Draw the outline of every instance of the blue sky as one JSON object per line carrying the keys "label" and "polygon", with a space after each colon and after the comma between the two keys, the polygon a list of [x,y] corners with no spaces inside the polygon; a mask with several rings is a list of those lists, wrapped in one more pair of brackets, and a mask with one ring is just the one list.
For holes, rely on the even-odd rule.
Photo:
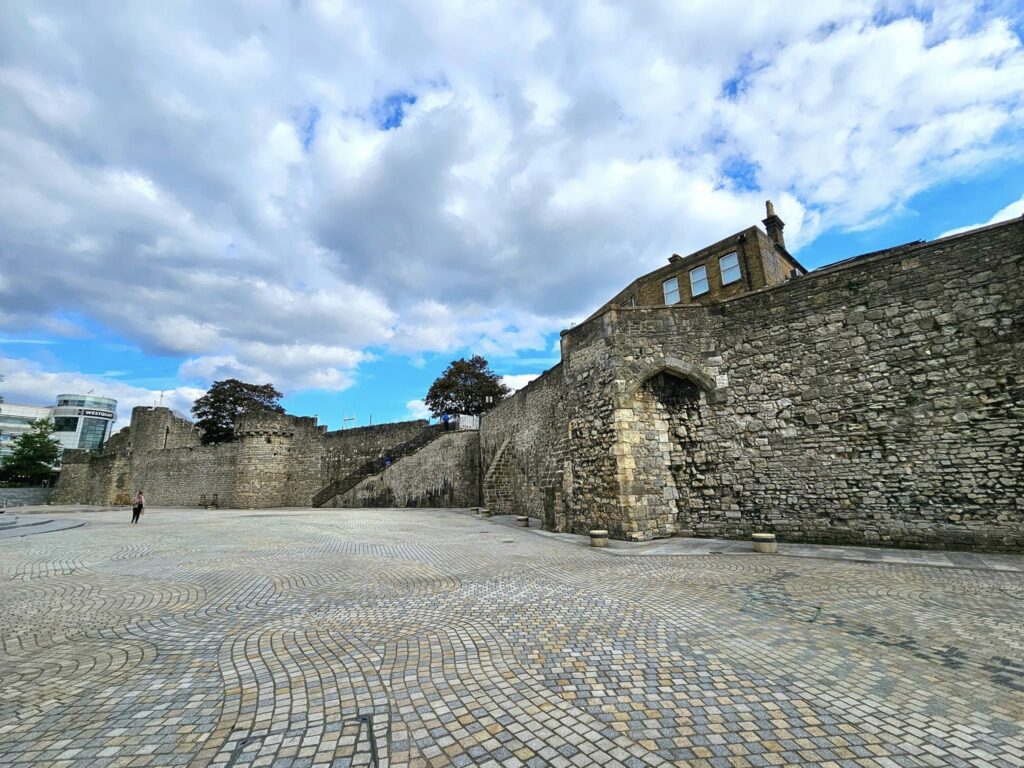
{"label": "blue sky", "polygon": [[469,13],[459,4],[180,4],[168,9],[136,4],[106,16],[70,3],[6,3],[0,10],[5,59],[0,74],[0,351],[1,393],[14,402],[49,402],[59,391],[90,391],[119,398],[123,421],[132,406],[161,401],[184,411],[212,380],[231,376],[279,385],[288,409],[339,428],[347,415],[364,424],[414,417],[429,384],[452,358],[481,352],[515,386],[557,363],[558,330],[588,314],[633,277],[762,219],[767,197],[787,223],[787,242],[807,267],[1024,212],[1024,47],[1020,3],[825,1],[801,5],[723,3],[700,9],[602,3],[494,3]]}

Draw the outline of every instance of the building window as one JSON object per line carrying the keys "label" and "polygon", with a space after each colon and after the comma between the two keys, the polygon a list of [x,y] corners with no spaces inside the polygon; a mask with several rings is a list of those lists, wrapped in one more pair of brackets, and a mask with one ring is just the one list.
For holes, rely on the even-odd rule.
{"label": "building window", "polygon": [[53,421],[55,432],[76,432],[78,427],[78,417],[56,416]]}
{"label": "building window", "polygon": [[83,422],[83,427],[78,447],[85,450],[96,450],[102,445],[105,434],[107,424],[106,420],[94,418],[85,418]]}
{"label": "building window", "polygon": [[708,292],[709,288],[706,269],[703,265],[690,271],[691,293],[694,297]]}
{"label": "building window", "polygon": [[667,305],[678,303],[680,300],[678,282],[677,278],[673,277],[663,282],[663,288],[665,303]]}
{"label": "building window", "polygon": [[740,279],[741,275],[737,253],[731,253],[719,259],[719,263],[721,274],[721,279],[722,285],[727,285]]}

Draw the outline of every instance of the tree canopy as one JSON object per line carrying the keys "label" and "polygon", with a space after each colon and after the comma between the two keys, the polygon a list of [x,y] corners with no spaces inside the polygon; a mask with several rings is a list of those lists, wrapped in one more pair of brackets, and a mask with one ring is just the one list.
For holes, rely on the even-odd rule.
{"label": "tree canopy", "polygon": [[511,391],[490,368],[487,360],[481,356],[475,355],[468,360],[461,358],[452,362],[440,377],[436,379],[430,387],[425,398],[425,404],[436,417],[445,414],[462,414],[477,415],[497,405]]}
{"label": "tree canopy", "polygon": [[284,413],[284,409],[278,404],[283,394],[270,383],[260,385],[250,384],[234,379],[228,379],[214,382],[206,394],[196,400],[191,411],[196,418],[196,424],[202,429],[202,444],[226,442],[234,441],[234,432],[237,419],[241,414],[260,412]]}
{"label": "tree canopy", "polygon": [[20,435],[13,441],[13,452],[4,458],[0,470],[0,477],[7,481],[28,484],[40,484],[49,478],[60,454],[60,445],[52,438],[53,426],[46,418],[30,422],[31,430]]}

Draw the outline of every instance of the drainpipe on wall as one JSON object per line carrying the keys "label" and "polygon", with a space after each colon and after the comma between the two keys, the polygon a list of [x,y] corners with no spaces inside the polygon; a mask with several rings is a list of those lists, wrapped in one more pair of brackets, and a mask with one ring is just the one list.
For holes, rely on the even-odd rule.
{"label": "drainpipe on wall", "polygon": [[748,286],[748,290],[752,292],[754,290],[751,271],[749,267],[749,259],[746,245],[749,239],[745,232],[738,237],[739,250],[742,255],[743,269],[745,278]]}

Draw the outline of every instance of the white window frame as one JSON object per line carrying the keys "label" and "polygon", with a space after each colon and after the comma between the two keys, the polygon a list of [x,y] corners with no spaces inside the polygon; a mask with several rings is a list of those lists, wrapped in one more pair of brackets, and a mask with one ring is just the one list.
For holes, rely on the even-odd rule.
{"label": "white window frame", "polygon": [[[690,270],[689,275],[690,279],[691,295],[694,297],[707,293],[710,288],[708,279],[706,266],[702,265]],[[698,291],[698,287],[702,283],[704,287]],[[695,279],[699,272],[699,279]]]}
{"label": "white window frame", "polygon": [[[663,292],[665,304],[668,305],[679,303],[681,298],[679,290],[678,281],[678,277],[673,277],[663,281]],[[670,300],[670,294],[675,296],[674,300]],[[671,282],[672,287],[668,286]]]}
{"label": "white window frame", "polygon": [[[733,252],[720,257],[719,262],[721,281],[723,286],[731,284],[738,281],[742,278],[742,274],[737,252]],[[729,274],[733,274],[733,269],[735,270],[733,278],[727,278],[727,269],[724,262],[731,259],[732,263],[728,269]]]}

